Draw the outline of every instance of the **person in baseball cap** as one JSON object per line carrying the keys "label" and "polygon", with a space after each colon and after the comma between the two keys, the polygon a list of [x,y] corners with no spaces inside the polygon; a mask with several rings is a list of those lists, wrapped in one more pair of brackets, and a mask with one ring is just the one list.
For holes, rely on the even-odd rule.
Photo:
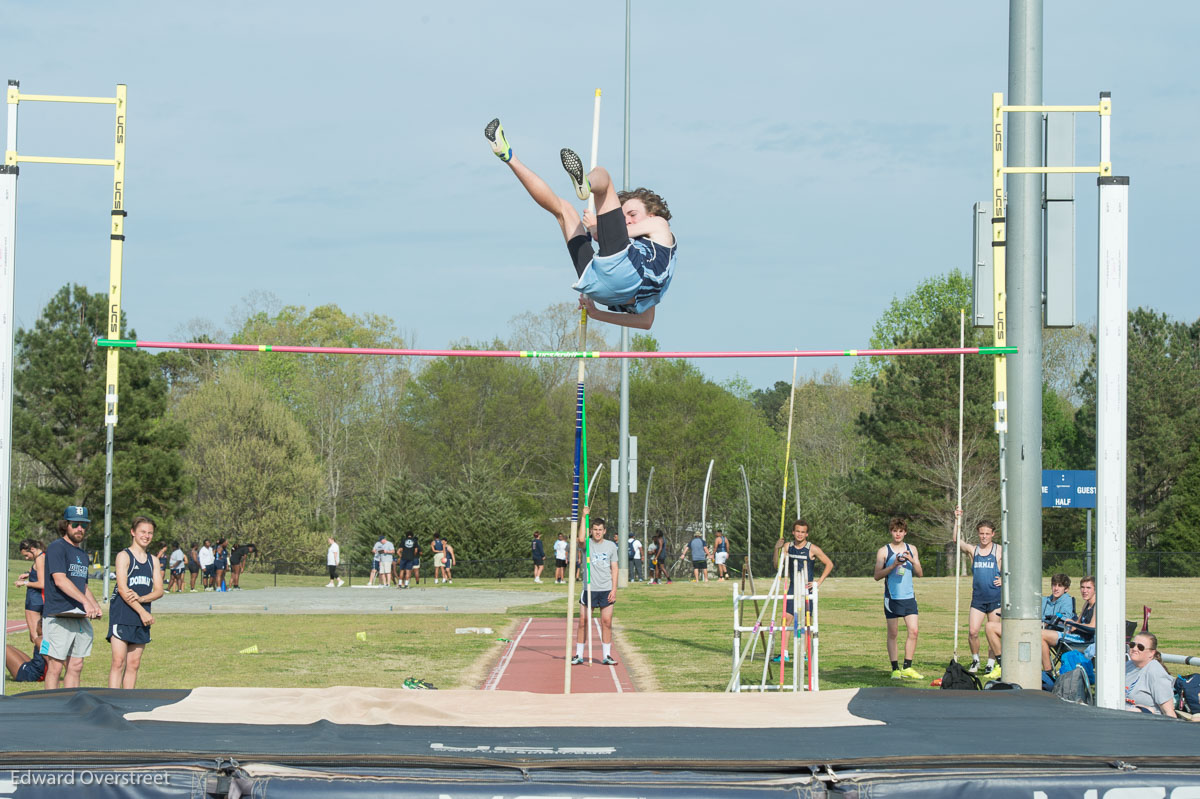
{"label": "person in baseball cap", "polygon": [[61,537],[46,546],[42,643],[39,652],[46,660],[45,687],[52,690],[60,687],[75,688],[80,686],[84,659],[91,654],[93,639],[91,620],[102,618],[103,611],[88,586],[89,560],[83,546],[91,520],[84,506],[68,506],[57,526]]}
{"label": "person in baseball cap", "polygon": [[82,523],[90,525],[90,519],[88,509],[82,506],[67,506],[64,512],[63,518],[65,521]]}

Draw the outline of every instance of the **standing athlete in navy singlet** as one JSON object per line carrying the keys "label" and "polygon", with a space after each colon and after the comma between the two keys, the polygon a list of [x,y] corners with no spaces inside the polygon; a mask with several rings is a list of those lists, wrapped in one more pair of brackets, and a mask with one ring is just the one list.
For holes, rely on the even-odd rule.
{"label": "standing athlete in navy singlet", "polygon": [[154,621],[151,611],[151,603],[163,595],[163,572],[158,559],[149,555],[148,550],[155,531],[155,523],[143,515],[134,519],[131,531],[132,545],[118,553],[115,564],[117,588],[110,602],[110,623],[107,639],[111,643],[112,657],[108,685],[111,689],[135,687],[140,663],[145,647],[150,641],[150,627]]}

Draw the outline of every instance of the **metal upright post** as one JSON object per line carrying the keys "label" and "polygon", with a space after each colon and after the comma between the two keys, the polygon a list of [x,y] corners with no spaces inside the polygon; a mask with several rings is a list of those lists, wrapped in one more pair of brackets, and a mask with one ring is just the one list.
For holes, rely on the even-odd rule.
{"label": "metal upright post", "polygon": [[[120,338],[121,298],[125,210],[124,202],[126,121],[126,85],[117,85],[114,143],[114,170],[111,211],[109,301],[106,316],[108,338]],[[110,597],[113,459],[114,430],[117,423],[119,359],[119,348],[112,348],[108,350],[105,399],[106,458],[104,529],[104,544],[103,599]]]}
{"label": "metal upright post", "polygon": [[[110,251],[110,302],[107,311],[106,329],[110,338],[120,336],[120,282],[123,247],[125,131],[126,85],[118,85],[116,97],[100,97],[22,94],[17,81],[9,80],[7,90],[7,142],[3,167],[0,171],[0,315],[0,466],[0,512],[3,516],[3,552],[0,556],[0,579],[7,580],[8,520],[11,514],[10,497],[11,473],[11,426],[13,383],[13,293],[15,269],[16,195],[16,179],[20,162],[114,166],[112,214],[113,218]],[[113,159],[19,155],[17,148],[17,107],[21,101],[91,104],[111,104],[116,106],[115,154]],[[117,367],[119,356],[113,357],[115,350],[109,353],[105,398],[106,452],[106,512],[104,594],[108,594],[108,552],[111,500],[113,429],[116,419]],[[3,690],[3,672],[0,672],[0,695]],[[5,642],[5,635],[0,632],[0,642]]]}
{"label": "metal upright post", "polygon": [[[20,84],[10,79],[7,94],[7,140],[4,163],[0,167],[0,525],[3,529],[3,544],[0,549],[0,585],[8,586],[9,522],[11,515],[11,483],[13,380],[13,326],[15,275],[14,269],[16,218],[16,192],[19,169],[16,162],[17,146],[17,97]],[[0,669],[0,697],[4,694],[6,671]],[[6,630],[0,628],[0,644],[7,646]]]}
{"label": "metal upright post", "polygon": [[[619,587],[627,586],[629,521],[629,359],[622,359],[620,369],[618,462],[618,552],[620,568]],[[630,48],[630,0],[626,0],[625,65],[624,134],[623,174],[622,189],[629,190]],[[622,352],[628,352],[630,348],[629,328],[622,326],[620,347]]]}
{"label": "metal upright post", "polygon": [[[1009,174],[1007,184],[1007,258],[1008,326],[1020,354],[1009,373],[1009,434],[1007,444],[1007,473],[1011,486],[1004,564],[1006,593],[1003,614],[1003,665],[1006,679],[1028,689],[1040,686],[1041,623],[1040,619],[1042,552],[1040,487],[1041,483],[1042,409],[1042,248],[1041,177],[1036,174]],[[1008,96],[1012,105],[1042,105],[1042,33],[1043,5],[1041,0],[1010,0]],[[1042,116],[1024,112],[1011,115],[1008,136],[1008,161],[1014,167],[1042,166]]]}
{"label": "metal upright post", "polygon": [[[1096,630],[1097,706],[1115,709],[1124,707],[1124,646],[1126,554],[1126,471],[1128,275],[1128,177],[1099,177],[1097,361],[1097,414],[1096,447],[1098,512],[1097,517]],[[1106,128],[1107,117],[1102,117],[1102,131]]]}
{"label": "metal upright post", "polygon": [[1093,575],[1093,538],[1092,509],[1088,507],[1086,518],[1086,548],[1085,575]]}

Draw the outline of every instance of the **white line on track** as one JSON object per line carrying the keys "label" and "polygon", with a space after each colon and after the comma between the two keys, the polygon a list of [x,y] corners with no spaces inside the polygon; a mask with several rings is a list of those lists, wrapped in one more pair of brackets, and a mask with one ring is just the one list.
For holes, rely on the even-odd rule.
{"label": "white line on track", "polygon": [[495,690],[501,680],[517,649],[522,639],[533,620],[532,616],[526,622],[517,638],[512,642],[485,685],[484,690]]}
{"label": "white line on track", "polygon": [[[623,689],[616,671],[615,666],[609,666],[609,672],[613,680],[615,687],[617,693],[623,693]],[[602,634],[599,619],[594,619],[596,630],[598,635]]]}

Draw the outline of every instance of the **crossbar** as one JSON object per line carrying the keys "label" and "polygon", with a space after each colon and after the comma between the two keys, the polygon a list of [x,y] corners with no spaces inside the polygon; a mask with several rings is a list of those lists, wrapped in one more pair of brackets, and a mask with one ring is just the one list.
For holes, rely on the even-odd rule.
{"label": "crossbar", "polygon": [[17,163],[34,163],[53,164],[86,165],[116,166],[117,162],[115,159],[89,158],[63,157],[29,156],[18,155],[14,157]]}
{"label": "crossbar", "polygon": [[14,89],[10,89],[8,96],[8,102],[53,102],[95,104],[118,104],[118,98],[112,97],[67,96],[21,93]]}
{"label": "crossbar", "polygon": [[356,347],[336,347],[196,342],[168,342],[99,338],[94,341],[99,347],[120,348],[289,353],[296,354],[373,355],[422,357],[460,357],[594,359],[671,359],[738,358],[829,357],[872,357],[918,355],[1008,355],[1017,353],[1017,347],[977,347],[823,350],[713,351],[631,351],[507,351],[485,350],[430,350]]}

